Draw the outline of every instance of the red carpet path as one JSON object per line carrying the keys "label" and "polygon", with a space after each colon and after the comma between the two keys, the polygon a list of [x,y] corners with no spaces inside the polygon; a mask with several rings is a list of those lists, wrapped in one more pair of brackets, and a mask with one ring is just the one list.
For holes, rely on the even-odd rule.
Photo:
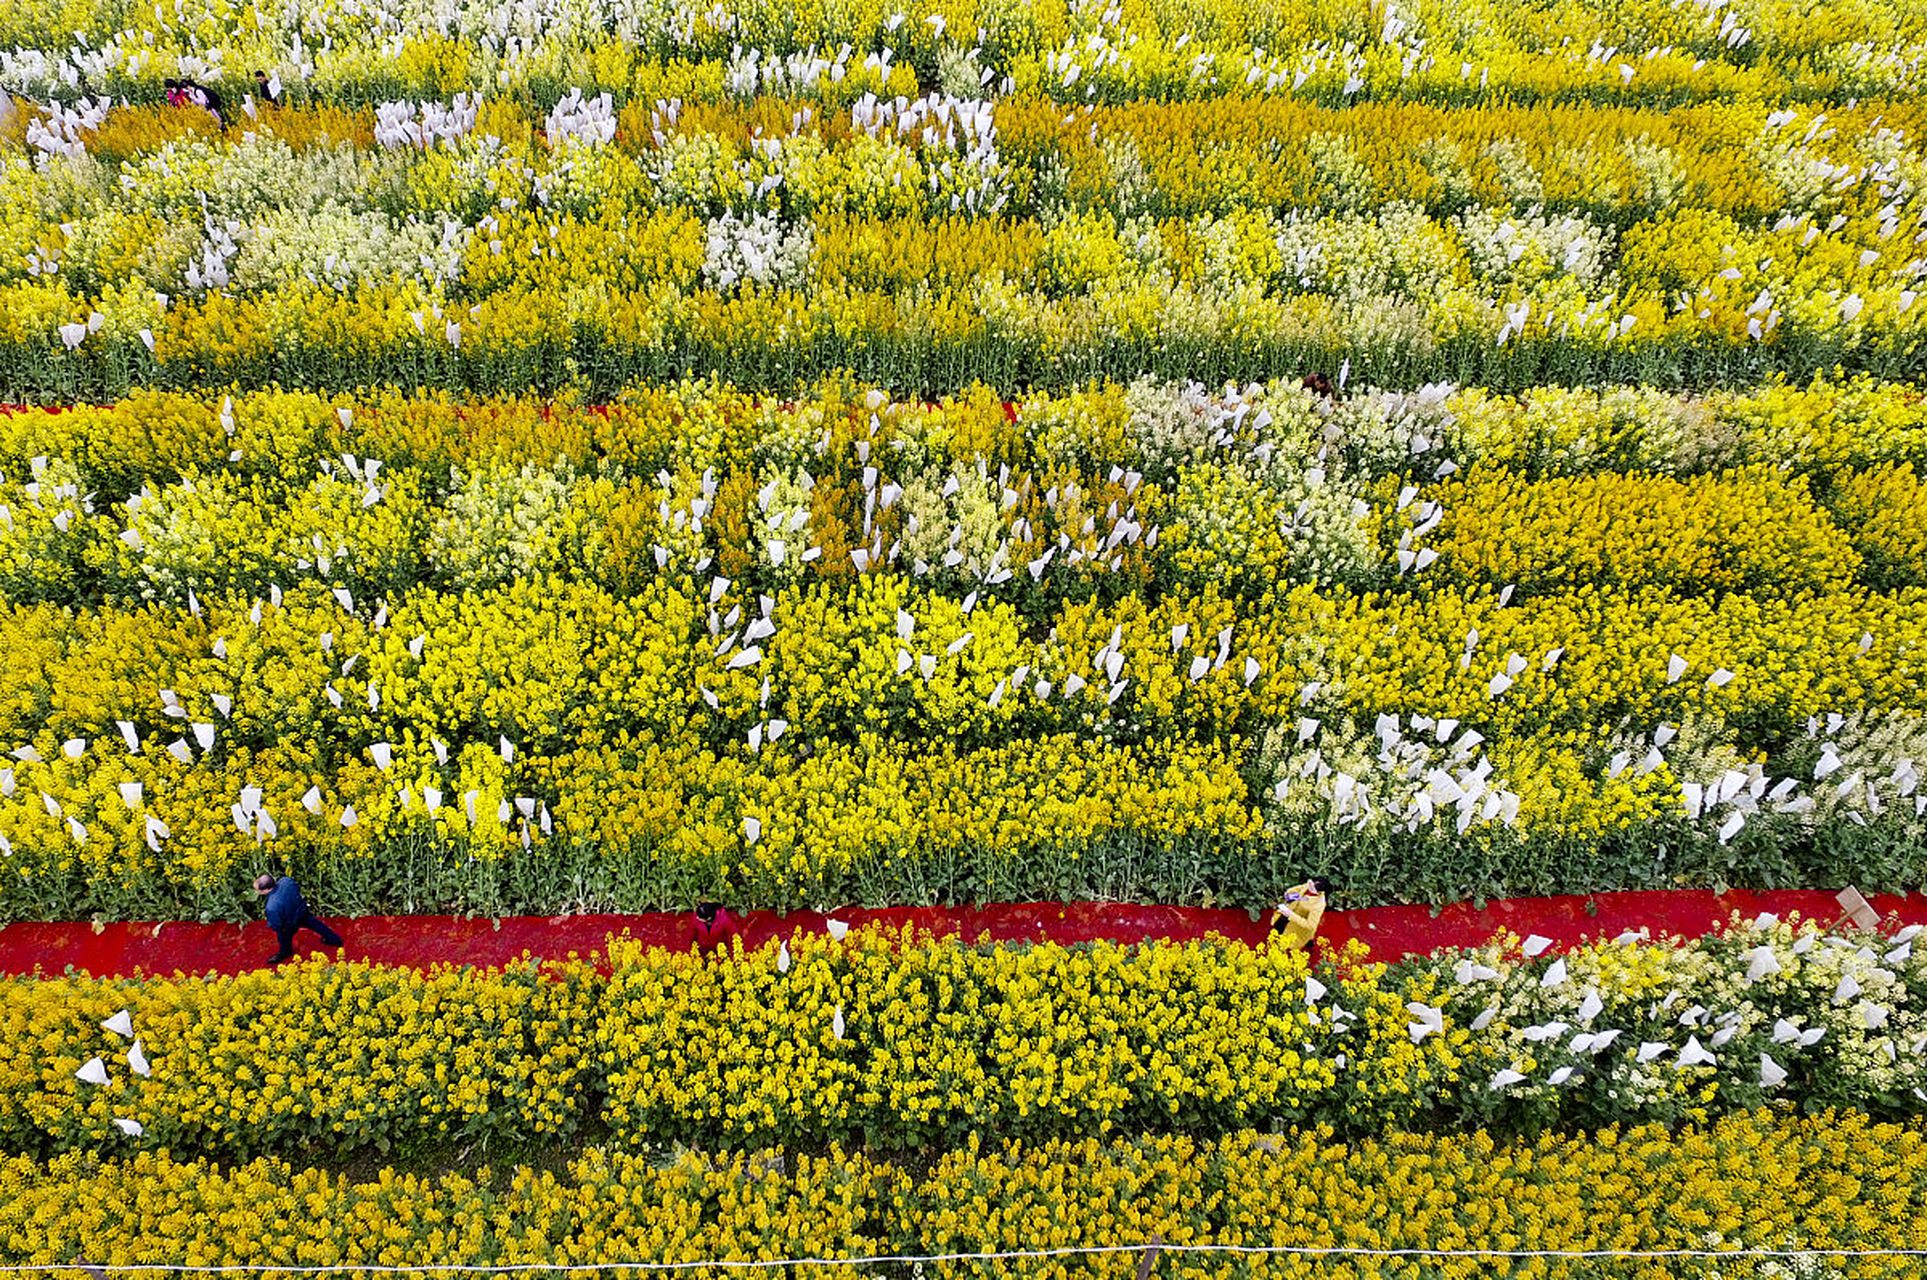
{"label": "red carpet path", "polygon": [[[1840,913],[1830,893],[1814,891],[1752,892],[1661,891],[1493,901],[1482,912],[1462,903],[1434,915],[1426,906],[1396,906],[1326,913],[1319,938],[1325,941],[1363,940],[1381,960],[1451,946],[1481,944],[1504,928],[1522,937],[1538,934],[1564,946],[1644,927],[1653,935],[1700,936],[1726,925],[1735,913],[1748,920],[1763,912],[1833,921]],[[610,933],[626,933],[648,944],[682,948],[691,945],[687,915],[660,913],[628,916],[510,917],[498,921],[435,916],[342,918],[333,921],[346,940],[346,958],[404,966],[444,962],[492,967],[530,954],[549,959],[600,951]],[[261,967],[275,947],[271,933],[259,920],[246,925],[182,923],[151,924],[17,923],[0,927],[0,973],[63,972],[68,966],[98,976],[136,973],[231,973]],[[1265,927],[1240,910],[1084,903],[995,905],[980,908],[847,910],[836,916],[854,926],[874,921],[997,940],[1050,940],[1067,943],[1094,940],[1193,939],[1214,933],[1251,943],[1262,939]],[[743,920],[742,939],[750,946],[800,930],[822,930],[826,917],[813,913],[749,912]],[[1871,902],[1885,916],[1903,923],[1927,923],[1927,896],[1875,896]],[[322,950],[312,935],[303,933],[304,950]]]}

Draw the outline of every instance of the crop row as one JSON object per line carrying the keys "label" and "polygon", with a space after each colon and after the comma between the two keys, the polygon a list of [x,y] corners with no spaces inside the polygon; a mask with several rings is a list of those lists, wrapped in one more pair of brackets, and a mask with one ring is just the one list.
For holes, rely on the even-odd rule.
{"label": "crop row", "polygon": [[11,916],[229,914],[257,863],[294,860],[334,909],[674,905],[699,892],[785,905],[1011,896],[1156,896],[1262,902],[1309,859],[1324,863],[1358,896],[1586,890],[1665,882],[1787,884],[1824,868],[1897,889],[1921,883],[1922,594],[1682,597],[1658,589],[1578,591],[1505,600],[1485,589],[1361,597],[1294,587],[1245,607],[1212,591],[1063,606],[1032,627],[1004,602],[962,603],[891,576],[751,596],[707,578],[657,581],[634,597],[549,578],[460,595],[414,592],[356,612],[316,585],[264,600],[88,611],[16,607],[0,618],[10,655],[1,710],[13,760],[0,774],[0,898]]}
{"label": "crop row", "polygon": [[1685,478],[1750,466],[1775,465],[1826,490],[1836,473],[1905,466],[1927,471],[1927,402],[1912,385],[1821,378],[1801,387],[1775,383],[1687,397],[1629,385],[1586,390],[1539,386],[1511,395],[1439,384],[1403,394],[1354,385],[1334,398],[1289,381],[1207,386],[1142,379],[1003,401],[984,386],[923,404],[843,380],[824,380],[790,401],[761,400],[727,385],[687,382],[629,387],[615,403],[590,406],[514,395],[470,400],[437,393],[320,396],[301,392],[207,393],[139,392],[117,402],[0,413],[0,467],[16,485],[31,481],[36,459],[74,466],[73,482],[101,506],[191,477],[226,473],[282,493],[348,457],[423,472],[431,486],[453,467],[468,475],[495,469],[552,468],[621,481],[669,472],[672,497],[686,476],[713,470],[719,489],[741,473],[761,484],[797,468],[847,484],[868,465],[902,486],[924,471],[985,466],[1037,474],[1134,471],[1168,491],[1182,466],[1205,463],[1254,472],[1321,470],[1366,492],[1391,477],[1425,483],[1460,469],[1505,468],[1534,480],[1636,471]]}
{"label": "crop row", "polygon": [[0,414],[0,632],[13,659],[0,686],[0,913],[12,917],[231,915],[261,864],[290,858],[328,910],[647,908],[710,895],[785,905],[1093,895],[1264,903],[1309,870],[1329,870],[1350,900],[1848,878],[1891,889],[1921,884],[1921,483],[1923,408],[1911,390],[1855,380],[1682,399],[1646,390],[1316,394],[1296,386],[1097,388],[1008,406],[986,393],[926,406],[833,382],[783,406],[710,385],[639,389],[614,406],[261,392],[212,402],[161,392],[109,406]]}
{"label": "crop row", "polygon": [[939,1150],[990,1134],[1032,1140],[1168,1130],[1209,1137],[1245,1128],[1324,1127],[1357,1136],[1407,1129],[1522,1131],[1640,1121],[1695,1122],[1777,1101],[1913,1116],[1927,1103],[1927,956],[1916,956],[1912,937],[1835,936],[1766,919],[1702,941],[1647,943],[1633,937],[1527,959],[1516,944],[1370,965],[1348,950],[1308,968],[1305,952],[1224,942],[994,946],[859,930],[840,941],[806,935],[717,959],[612,940],[605,973],[575,961],[486,973],[317,963],[230,978],[5,980],[0,994],[0,1145],[13,1152],[170,1150],[242,1158],[327,1144],[339,1151],[600,1133],[621,1146],[773,1144]]}
{"label": "crop row", "polygon": [[84,299],[57,282],[0,287],[0,392],[18,403],[113,399],[135,388],[414,387],[473,393],[577,391],[607,399],[633,383],[712,375],[744,387],[790,391],[834,372],[928,396],[973,386],[1064,389],[1094,380],[1328,376],[1397,387],[1442,380],[1514,392],[1539,384],[1645,383],[1668,387],[1707,387],[1844,370],[1908,379],[1927,371],[1927,312],[1905,284],[1859,293],[1833,282],[1767,296],[1709,289],[1680,300],[1568,289],[1498,296],[1451,291],[1344,296],[1213,289],[1147,277],[1063,299],[1025,290],[990,276],[964,286],[883,291],[841,287],[645,293],[517,287],[451,312],[415,282],[359,287],[351,294],[307,282],[248,297],[215,296],[161,307],[145,289]]}
{"label": "crop row", "polygon": [[[1807,1275],[1856,1280],[1898,1280],[1918,1274],[1917,1258],[1827,1252],[1922,1249],[1927,1150],[1918,1127],[1877,1124],[1853,1113],[1794,1117],[1753,1114],[1675,1133],[1657,1125],[1516,1144],[1478,1135],[1406,1135],[1342,1144],[1324,1132],[1231,1135],[1214,1142],[1167,1136],[974,1147],[949,1153],[917,1173],[864,1154],[797,1155],[772,1149],[724,1155],[681,1152],[660,1159],[592,1148],[558,1173],[520,1165],[474,1176],[385,1170],[370,1180],[264,1159],[237,1166],[160,1154],[0,1160],[0,1260],[60,1267],[78,1255],[112,1267],[139,1263],[324,1265],[569,1264],[865,1257],[1138,1245],[1157,1237],[1171,1245],[1277,1246],[1307,1253],[1235,1257],[1236,1274],[1335,1280],[1471,1280],[1494,1273],[1491,1257],[1365,1257],[1316,1252],[1329,1249],[1703,1251],[1713,1255],[1642,1260],[1556,1257],[1507,1263],[1507,1274],[1574,1280],[1606,1275],[1637,1280],[1712,1280],[1739,1275]],[[1070,1253],[991,1265],[1040,1280],[1132,1275],[1139,1253]],[[1227,1254],[1167,1249],[1155,1262],[1160,1274],[1203,1280],[1228,1274]],[[982,1275],[982,1261],[926,1263],[924,1275]],[[851,1278],[885,1273],[877,1266],[810,1266],[808,1274]],[[1773,1250],[1779,1260],[1718,1255],[1737,1250]]]}
{"label": "crop row", "polygon": [[558,105],[539,139],[517,107],[406,107],[406,128],[385,107],[372,149],[330,140],[335,114],[286,125],[296,141],[249,132],[235,145],[179,137],[153,114],[34,122],[28,150],[4,167],[9,266],[0,271],[0,387],[19,400],[102,398],[134,385],[614,389],[638,379],[715,372],[745,385],[787,388],[839,367],[900,388],[1068,386],[1092,376],[1278,374],[1321,368],[1392,384],[1447,377],[1502,386],[1618,379],[1701,383],[1844,366],[1911,377],[1921,358],[1921,160],[1881,109],[1837,124],[1735,108],[1692,109],[1678,118],[1598,112],[1556,124],[1500,112],[1488,121],[1417,112],[1329,131],[1302,108],[1278,107],[1275,136],[1251,113],[1186,108],[1071,124],[978,103],[932,97],[859,103],[831,129],[795,112],[787,134],[743,114],[654,107],[622,137],[613,106]]}
{"label": "crop row", "polygon": [[754,471],[627,478],[554,467],[486,465],[472,472],[385,465],[343,453],[304,478],[220,468],[106,503],[70,462],[38,456],[0,486],[0,597],[13,604],[120,605],[262,595],[308,582],[362,600],[393,600],[425,586],[458,593],[559,576],[629,596],[656,582],[710,569],[743,594],[898,577],[939,594],[1005,602],[1033,620],[1068,602],[1133,595],[1149,607],[1170,591],[1257,598],[1297,582],[1357,590],[1489,587],[1534,595],[1586,587],[1669,587],[1684,595],[1741,591],[1781,596],[1927,585],[1927,487],[1909,464],[1834,476],[1818,502],[1805,481],[1764,465],[1691,477],[1605,474],[1532,480],[1510,470],[1477,468],[1428,485],[1380,480],[1258,448],[1260,456],[1178,464],[1163,485],[1117,468],[1058,466],[1042,471],[912,461],[875,452],[775,462]]}
{"label": "crop row", "polygon": [[10,86],[69,99],[94,91],[157,100],[165,77],[197,75],[231,95],[230,109],[255,88],[251,68],[274,73],[284,97],[365,103],[387,97],[483,90],[554,99],[571,83],[647,98],[673,91],[786,91],[830,98],[895,71],[915,85],[1045,91],[1068,103],[1134,97],[1299,94],[1337,103],[1361,98],[1661,100],[1739,95],[1760,98],[1865,97],[1917,87],[1916,57],[1927,30],[1905,4],[1827,4],[1806,10],[1565,3],[1524,10],[1489,1],[1446,11],[1420,4],[1371,11],[1335,4],[1253,10],[1230,4],[1027,5],[949,0],[921,9],[877,2],[791,5],[752,0],[687,11],[618,2],[584,4],[550,15],[504,0],[469,0],[431,12],[400,11],[372,26],[359,6],[330,1],[293,13],[254,16],[217,7],[158,13],[111,3],[59,4],[32,0],[0,20],[1,68]]}
{"label": "crop row", "polygon": [[[141,234],[200,211],[244,224],[278,212],[383,215],[391,234],[410,218],[471,228],[511,212],[570,216],[590,225],[660,211],[872,218],[1000,215],[1021,223],[1092,211],[1146,226],[1262,209],[1361,213],[1392,205],[1442,218],[1493,208],[1577,216],[1593,237],[1690,211],[1751,229],[1784,213],[1818,218],[1908,215],[1917,203],[1919,104],[1910,97],[1795,110],[1756,103],[1639,107],[1384,104],[1337,109],[1290,101],[1171,103],[1139,100],[1072,111],[1031,95],[987,101],[910,90],[825,109],[779,95],[721,104],[656,97],[622,106],[577,98],[544,114],[515,99],[392,102],[375,111],[287,108],[223,129],[206,113],[127,107],[25,117],[6,131],[12,243],[42,241],[43,270],[57,257],[82,273],[131,268]],[[368,263],[367,251],[319,274],[339,280]],[[951,205],[962,181],[979,192],[965,209]],[[182,249],[153,244],[146,271]]]}

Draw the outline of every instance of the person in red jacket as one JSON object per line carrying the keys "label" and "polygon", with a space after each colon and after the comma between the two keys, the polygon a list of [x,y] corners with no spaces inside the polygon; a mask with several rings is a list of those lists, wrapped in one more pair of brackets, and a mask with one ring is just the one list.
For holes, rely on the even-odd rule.
{"label": "person in red jacket", "polygon": [[702,955],[721,951],[727,955],[730,940],[738,934],[738,925],[725,907],[712,900],[697,903],[693,915],[693,931],[696,948]]}

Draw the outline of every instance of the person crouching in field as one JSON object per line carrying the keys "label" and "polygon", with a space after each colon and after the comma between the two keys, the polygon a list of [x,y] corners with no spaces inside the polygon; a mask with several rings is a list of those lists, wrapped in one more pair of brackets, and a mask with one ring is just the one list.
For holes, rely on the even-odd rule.
{"label": "person crouching in field", "polygon": [[265,909],[266,922],[279,938],[279,950],[268,963],[277,966],[292,956],[296,931],[305,928],[317,934],[328,948],[343,946],[343,939],[310,911],[293,877],[263,874],[253,882],[256,893],[266,898]]}
{"label": "person crouching in field", "polygon": [[1316,934],[1326,906],[1329,881],[1323,878],[1314,878],[1289,891],[1271,914],[1271,935],[1279,940],[1292,950],[1307,947]]}

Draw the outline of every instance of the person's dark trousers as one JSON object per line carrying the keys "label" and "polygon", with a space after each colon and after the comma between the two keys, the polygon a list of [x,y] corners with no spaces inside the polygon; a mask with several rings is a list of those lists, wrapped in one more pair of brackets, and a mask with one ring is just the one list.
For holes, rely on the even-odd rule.
{"label": "person's dark trousers", "polygon": [[300,920],[285,930],[276,930],[280,946],[279,952],[269,962],[276,965],[292,957],[295,934],[304,927],[317,934],[329,948],[343,946],[343,939],[333,930],[310,911],[304,911]]}

